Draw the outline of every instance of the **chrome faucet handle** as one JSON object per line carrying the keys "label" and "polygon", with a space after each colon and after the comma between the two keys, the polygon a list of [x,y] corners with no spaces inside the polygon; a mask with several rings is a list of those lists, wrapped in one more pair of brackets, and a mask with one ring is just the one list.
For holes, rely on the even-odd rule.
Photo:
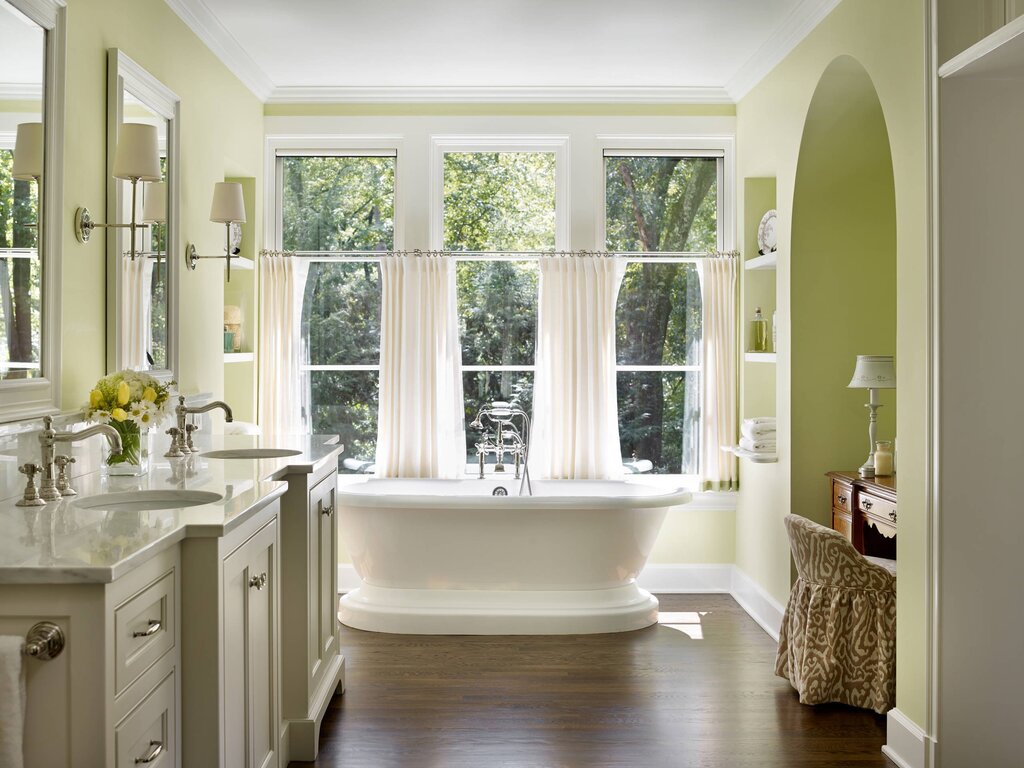
{"label": "chrome faucet handle", "polygon": [[20,473],[27,475],[27,482],[22,499],[16,502],[16,506],[27,507],[45,506],[47,502],[41,498],[35,484],[35,474],[42,472],[42,466],[30,463],[26,463],[18,467]]}
{"label": "chrome faucet handle", "polygon": [[167,435],[171,436],[171,444],[169,449],[163,456],[167,458],[181,458],[186,455],[183,451],[182,436],[181,430],[176,427],[172,427],[165,431]]}
{"label": "chrome faucet handle", "polygon": [[58,470],[58,476],[56,480],[56,487],[62,496],[73,496],[78,494],[71,486],[67,471],[68,464],[76,463],[76,458],[70,456],[58,455],[54,457],[54,462]]}
{"label": "chrome faucet handle", "polygon": [[184,446],[188,453],[196,453],[197,451],[194,446],[193,439],[193,433],[200,429],[199,425],[192,423],[190,423],[185,426],[186,441]]}

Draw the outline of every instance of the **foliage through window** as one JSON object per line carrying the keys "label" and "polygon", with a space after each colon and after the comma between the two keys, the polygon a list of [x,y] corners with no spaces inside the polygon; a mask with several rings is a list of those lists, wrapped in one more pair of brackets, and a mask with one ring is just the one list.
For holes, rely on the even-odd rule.
{"label": "foliage through window", "polygon": [[0,380],[34,378],[40,376],[41,292],[41,271],[37,248],[38,186],[34,181],[14,180],[13,175],[13,150],[0,148]]}
{"label": "foliage through window", "polygon": [[[444,247],[449,250],[484,254],[479,260],[459,260],[456,277],[462,351],[465,424],[471,423],[482,406],[498,400],[519,404],[527,413],[532,413],[539,271],[536,261],[508,258],[501,254],[554,250],[556,246],[556,158],[552,152],[451,152],[444,154]],[[475,444],[482,436],[467,428],[467,463],[477,462]]]}
{"label": "foliage through window", "polygon": [[718,199],[720,159],[700,157],[608,154],[605,159],[606,248],[626,255],[628,263],[619,295],[616,317],[620,445],[624,459],[650,460],[656,473],[697,474],[700,458],[702,304],[698,270],[692,257],[718,248]]}
{"label": "foliage through window", "polygon": [[279,177],[281,181],[282,245],[287,250],[335,253],[309,258],[302,305],[301,332],[309,390],[307,421],[315,433],[338,434],[346,447],[345,456],[367,464],[374,462],[378,417],[381,286],[379,265],[373,260],[373,253],[394,249],[395,156],[348,156],[291,156],[279,158]]}

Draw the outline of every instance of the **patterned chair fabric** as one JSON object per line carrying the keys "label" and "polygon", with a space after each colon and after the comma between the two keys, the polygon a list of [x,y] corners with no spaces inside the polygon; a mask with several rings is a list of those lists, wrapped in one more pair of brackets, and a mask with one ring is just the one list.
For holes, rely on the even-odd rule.
{"label": "patterned chair fabric", "polygon": [[896,578],[884,568],[869,562],[839,533],[797,515],[786,515],[785,522],[798,574],[783,619],[775,668],[776,674],[789,680],[804,704],[839,702],[884,713],[895,705]]}

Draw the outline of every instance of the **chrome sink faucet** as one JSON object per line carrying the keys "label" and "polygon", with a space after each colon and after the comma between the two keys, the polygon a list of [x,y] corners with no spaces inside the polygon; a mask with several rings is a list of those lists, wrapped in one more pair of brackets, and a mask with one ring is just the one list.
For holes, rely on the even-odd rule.
{"label": "chrome sink faucet", "polygon": [[[47,416],[43,419],[44,428],[39,435],[41,450],[40,470],[42,475],[38,496],[46,502],[62,499],[62,494],[58,488],[55,464],[55,445],[60,442],[75,442],[101,433],[106,436],[114,453],[119,453],[123,450],[119,433],[110,424],[97,424],[76,432],[57,432],[52,428],[53,417]],[[58,457],[66,464],[63,457]],[[75,495],[72,490],[68,495]]]}
{"label": "chrome sink faucet", "polygon": [[193,432],[199,429],[196,424],[186,424],[187,416],[191,414],[201,414],[217,408],[224,410],[226,422],[233,422],[233,416],[231,408],[225,403],[221,401],[214,401],[198,407],[190,407],[185,405],[185,397],[179,395],[178,404],[175,408],[176,426],[166,431],[172,438],[170,449],[164,456],[170,458],[180,458],[196,452],[192,439]]}
{"label": "chrome sink faucet", "polygon": [[[479,468],[479,478],[484,478],[486,454],[492,453],[496,456],[495,473],[502,473],[506,471],[504,464],[506,454],[510,455],[514,462],[514,477],[521,480],[519,494],[523,495],[524,487],[532,496],[532,484],[530,480],[528,464],[530,431],[530,419],[522,408],[517,405],[501,401],[496,401],[481,409],[470,426],[480,430],[484,433],[481,442],[476,443]],[[485,429],[485,420],[494,426],[493,434]],[[515,423],[517,419],[520,422],[518,428]]]}

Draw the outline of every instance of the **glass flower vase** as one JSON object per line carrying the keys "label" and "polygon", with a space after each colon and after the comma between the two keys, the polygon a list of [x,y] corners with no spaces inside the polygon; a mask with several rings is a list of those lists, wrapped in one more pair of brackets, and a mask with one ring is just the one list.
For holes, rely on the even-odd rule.
{"label": "glass flower vase", "polygon": [[146,474],[149,470],[150,461],[149,438],[149,428],[141,428],[134,422],[128,420],[120,422],[111,420],[110,425],[119,433],[122,444],[122,449],[119,453],[111,450],[109,442],[105,442],[104,461],[104,468],[107,474],[113,476],[140,476]]}

